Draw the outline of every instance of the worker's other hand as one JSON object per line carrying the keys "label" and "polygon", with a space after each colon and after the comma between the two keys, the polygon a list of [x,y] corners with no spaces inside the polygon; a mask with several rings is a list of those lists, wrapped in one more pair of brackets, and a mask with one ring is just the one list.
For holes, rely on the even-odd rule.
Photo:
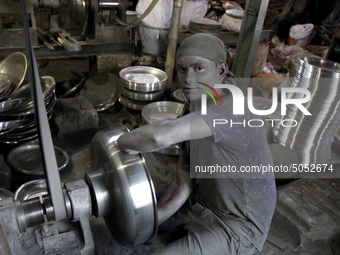
{"label": "worker's other hand", "polygon": [[160,225],[172,216],[185,202],[189,197],[192,191],[192,184],[190,180],[190,174],[188,170],[183,171],[183,170],[176,168],[176,177],[174,181],[167,189],[159,200],[157,204],[158,216],[158,224]]}

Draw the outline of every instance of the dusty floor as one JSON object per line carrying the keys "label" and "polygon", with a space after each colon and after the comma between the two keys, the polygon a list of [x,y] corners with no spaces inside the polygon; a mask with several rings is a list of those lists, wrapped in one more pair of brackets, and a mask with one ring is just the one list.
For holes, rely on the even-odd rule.
{"label": "dusty floor", "polygon": [[[299,179],[291,182],[278,181],[278,198],[276,211],[272,223],[268,239],[262,251],[255,254],[272,255],[331,255],[340,254],[340,179]],[[84,173],[91,170],[91,159],[89,151],[89,145],[93,135],[99,130],[89,130],[66,136],[54,138],[54,143],[65,150],[71,156],[71,163],[68,169],[61,173],[62,182],[83,178]],[[97,254],[105,255],[112,254],[146,254],[152,254],[166,245],[172,237],[168,235],[159,235],[154,243],[150,245],[142,245],[129,249],[123,247],[116,242],[109,232],[102,218],[91,216],[90,220],[94,238]],[[145,153],[144,156],[155,185],[158,190],[164,189],[173,178],[173,168],[176,164],[178,157],[170,157],[155,153]],[[80,75],[86,75],[89,67],[88,61],[83,59],[76,59],[71,61],[61,60],[50,61],[47,66],[40,69],[41,73],[55,77],[57,82],[62,82]],[[110,110],[100,113],[100,128],[108,128],[122,115],[139,116],[136,112],[127,111],[117,103]],[[9,149],[2,148],[2,152],[0,156],[0,188],[13,189],[18,186],[11,184],[10,171],[4,162],[4,158]],[[333,158],[335,171],[340,172],[340,158],[335,154]],[[76,73],[69,71],[77,69]]]}

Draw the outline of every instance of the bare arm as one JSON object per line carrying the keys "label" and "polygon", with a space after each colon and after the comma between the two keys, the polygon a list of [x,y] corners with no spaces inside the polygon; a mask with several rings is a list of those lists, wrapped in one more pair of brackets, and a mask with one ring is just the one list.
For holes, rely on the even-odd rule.
{"label": "bare arm", "polygon": [[192,191],[192,186],[189,173],[179,169],[177,169],[176,174],[176,178],[174,182],[170,185],[160,199],[157,204],[158,214],[158,224],[160,225],[168,219],[182,206],[189,197]]}
{"label": "bare arm", "polygon": [[[207,137],[212,135],[212,132],[206,122],[197,114],[193,113],[173,120],[166,120],[153,123],[134,130],[119,137],[118,142],[119,147],[123,150],[131,153],[131,150],[137,153],[140,151],[147,152],[155,151],[168,146],[179,142]],[[167,189],[158,202],[158,217],[159,225],[166,221],[170,217],[183,205],[190,195],[192,190],[192,184],[190,179],[189,166],[189,159],[188,155],[181,153],[181,155],[176,172],[176,179]]]}
{"label": "bare arm", "polygon": [[182,147],[180,153],[180,157],[176,171],[176,176],[174,182],[169,186],[160,199],[157,204],[158,212],[158,224],[160,225],[172,216],[185,202],[189,197],[192,191],[193,187],[192,182],[190,178],[189,168],[190,160],[189,156],[187,155],[186,148]]}
{"label": "bare arm", "polygon": [[117,142],[121,149],[126,151],[128,150],[148,152],[152,152],[176,143],[188,140],[204,138],[212,135],[210,128],[206,122],[196,113],[192,113],[182,117],[172,120],[166,120],[153,123],[147,125],[136,129],[119,137]]}

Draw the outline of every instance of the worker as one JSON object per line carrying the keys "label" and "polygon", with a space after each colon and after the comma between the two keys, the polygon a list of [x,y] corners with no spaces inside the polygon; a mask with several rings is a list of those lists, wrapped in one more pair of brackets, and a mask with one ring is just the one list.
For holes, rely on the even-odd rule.
{"label": "worker", "polygon": [[[254,166],[269,166],[273,164],[271,153],[266,140],[264,127],[255,127],[241,124],[257,117],[245,109],[244,115],[233,115],[232,106],[232,94],[220,89],[215,89],[221,99],[221,104],[215,104],[212,100],[208,101],[207,114],[202,114],[200,107],[202,94],[209,84],[212,88],[216,84],[233,83],[233,77],[226,64],[226,48],[223,42],[213,35],[200,33],[190,36],[183,41],[177,52],[176,59],[177,76],[182,90],[185,96],[190,103],[190,113],[176,119],[160,121],[143,126],[121,136],[117,142],[122,150],[131,153],[155,151],[176,143],[183,142],[175,180],[164,193],[158,201],[158,218],[160,226],[182,227],[187,231],[184,236],[168,245],[156,254],[180,255],[185,254],[221,255],[225,254],[232,255],[236,254],[243,255],[253,254],[257,250],[261,250],[267,237],[276,202],[276,192],[275,181],[272,173],[239,173],[244,168]],[[224,172],[216,175],[203,171],[204,167],[218,166],[236,170],[236,172]],[[213,125],[214,119],[234,120],[235,125]],[[197,168],[203,169],[197,174]]]}

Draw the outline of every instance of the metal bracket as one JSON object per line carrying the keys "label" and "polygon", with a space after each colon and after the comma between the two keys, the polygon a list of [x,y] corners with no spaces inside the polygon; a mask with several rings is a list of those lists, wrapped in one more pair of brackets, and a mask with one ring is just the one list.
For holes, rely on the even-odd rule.
{"label": "metal bracket", "polygon": [[65,31],[54,33],[57,35],[59,43],[61,43],[61,44],[66,50],[71,51],[81,51],[82,47],[81,43],[79,42],[73,37],[68,33]]}
{"label": "metal bracket", "polygon": [[[43,225],[39,225],[31,224],[34,226],[29,227],[26,232],[20,233],[17,217],[17,208],[12,198],[0,200],[0,255],[14,255],[35,254],[39,255],[48,254],[71,254],[69,250],[78,250],[80,255],[91,255],[95,254],[93,236],[91,231],[89,219],[92,213],[92,206],[90,193],[89,189],[84,180],[76,180],[65,184],[67,195],[70,198],[65,200],[69,204],[65,207],[70,208],[69,218],[78,224],[71,223],[69,219],[65,219],[58,221],[50,222]],[[31,209],[30,214],[36,214],[36,211]],[[36,222],[34,215],[30,218]],[[81,230],[77,226],[79,223]],[[36,242],[33,241],[35,236]],[[20,203],[18,200],[16,203]],[[83,244],[82,248],[80,244]]]}
{"label": "metal bracket", "polygon": [[90,255],[94,254],[94,245],[93,236],[91,230],[89,219],[92,213],[91,195],[88,187],[84,180],[78,180],[69,182],[64,185],[66,189],[71,203],[73,215],[72,216],[72,221],[77,221],[79,222],[83,232],[84,246],[81,250],[81,255]]}

